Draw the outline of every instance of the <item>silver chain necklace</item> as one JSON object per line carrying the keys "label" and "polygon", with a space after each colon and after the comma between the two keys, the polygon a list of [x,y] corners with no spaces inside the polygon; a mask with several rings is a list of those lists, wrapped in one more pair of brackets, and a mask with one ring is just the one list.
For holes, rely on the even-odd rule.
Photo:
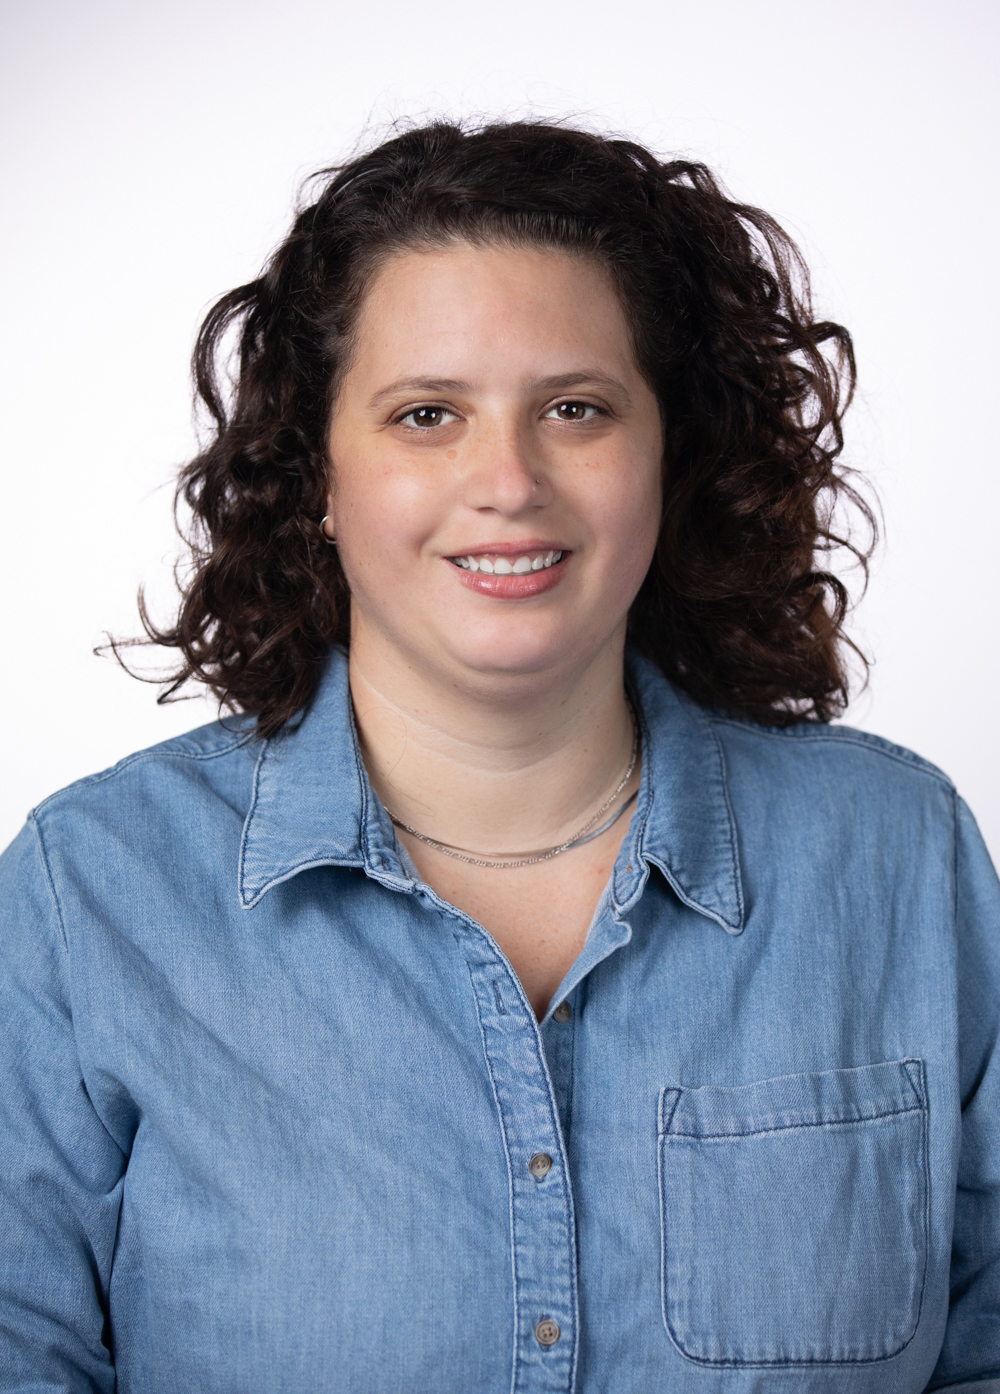
{"label": "silver chain necklace", "polygon": [[630,705],[629,710],[633,726],[633,742],[630,761],[623,776],[612,794],[587,823],[570,839],[554,847],[532,852],[495,854],[475,852],[446,843],[423,834],[401,820],[389,808],[385,810],[394,825],[443,854],[466,863],[491,869],[510,869],[539,863],[550,859],[576,846],[580,846],[599,837],[615,824],[637,798],[636,790],[606,822],[595,828],[595,824],[607,812],[629,782],[637,762],[639,750],[639,731],[635,716]]}

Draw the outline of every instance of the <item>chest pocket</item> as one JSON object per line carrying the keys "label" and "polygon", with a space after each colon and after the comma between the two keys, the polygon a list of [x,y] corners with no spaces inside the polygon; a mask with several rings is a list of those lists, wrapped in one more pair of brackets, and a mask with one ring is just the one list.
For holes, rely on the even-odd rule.
{"label": "chest pocket", "polygon": [[923,1061],[907,1059],[854,1068],[779,1077],[740,1087],[664,1088],[660,1098],[659,1142],[664,1320],[673,1343],[686,1358],[709,1367],[851,1365],[888,1359],[906,1347],[918,1324],[926,1261],[928,1188],[926,1152],[927,1105]]}

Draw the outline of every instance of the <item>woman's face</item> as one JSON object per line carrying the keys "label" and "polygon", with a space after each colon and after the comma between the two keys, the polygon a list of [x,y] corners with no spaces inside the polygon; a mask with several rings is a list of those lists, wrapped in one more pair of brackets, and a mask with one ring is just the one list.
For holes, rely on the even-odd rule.
{"label": "woman's face", "polygon": [[660,521],[662,432],[657,400],[636,366],[620,302],[601,268],[582,258],[552,250],[477,247],[460,242],[442,249],[399,252],[388,261],[367,292],[358,321],[355,353],[338,395],[329,441],[333,475],[329,511],[352,596],[352,644],[370,655],[372,646],[447,677],[534,674],[581,667],[622,645],[627,612],[652,559]]}

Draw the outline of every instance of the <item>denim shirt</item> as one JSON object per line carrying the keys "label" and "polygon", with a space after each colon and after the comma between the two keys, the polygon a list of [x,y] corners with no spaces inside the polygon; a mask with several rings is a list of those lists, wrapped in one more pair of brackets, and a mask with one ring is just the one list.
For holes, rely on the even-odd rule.
{"label": "denim shirt", "polygon": [[0,863],[2,991],[0,1389],[183,1394],[773,1394],[908,1394],[945,1388],[1000,1390],[1000,887],[972,819],[945,776],[907,751],[845,727],[764,728],[698,708],[639,660],[629,670],[644,743],[638,805],[582,950],[539,1025],[506,958],[484,928],[422,884],[368,782],[354,735],[344,655],[332,654],[318,696],[297,728],[260,743],[247,720],[211,725],[142,753],[45,801]]}

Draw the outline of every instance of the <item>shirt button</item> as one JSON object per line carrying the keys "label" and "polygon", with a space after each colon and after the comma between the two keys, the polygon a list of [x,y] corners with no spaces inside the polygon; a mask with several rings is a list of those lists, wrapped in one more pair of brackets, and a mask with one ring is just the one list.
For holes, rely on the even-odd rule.
{"label": "shirt button", "polygon": [[561,1331],[557,1323],[550,1319],[543,1319],[536,1325],[535,1332],[536,1339],[543,1346],[552,1346],[560,1339]]}
{"label": "shirt button", "polygon": [[564,1001],[557,1006],[553,1012],[553,1019],[560,1023],[568,1022],[572,1016],[572,1006],[568,1001]]}
{"label": "shirt button", "polygon": [[534,1177],[540,1179],[546,1176],[550,1170],[553,1164],[551,1156],[544,1153],[540,1153],[532,1156],[529,1162],[529,1170]]}

